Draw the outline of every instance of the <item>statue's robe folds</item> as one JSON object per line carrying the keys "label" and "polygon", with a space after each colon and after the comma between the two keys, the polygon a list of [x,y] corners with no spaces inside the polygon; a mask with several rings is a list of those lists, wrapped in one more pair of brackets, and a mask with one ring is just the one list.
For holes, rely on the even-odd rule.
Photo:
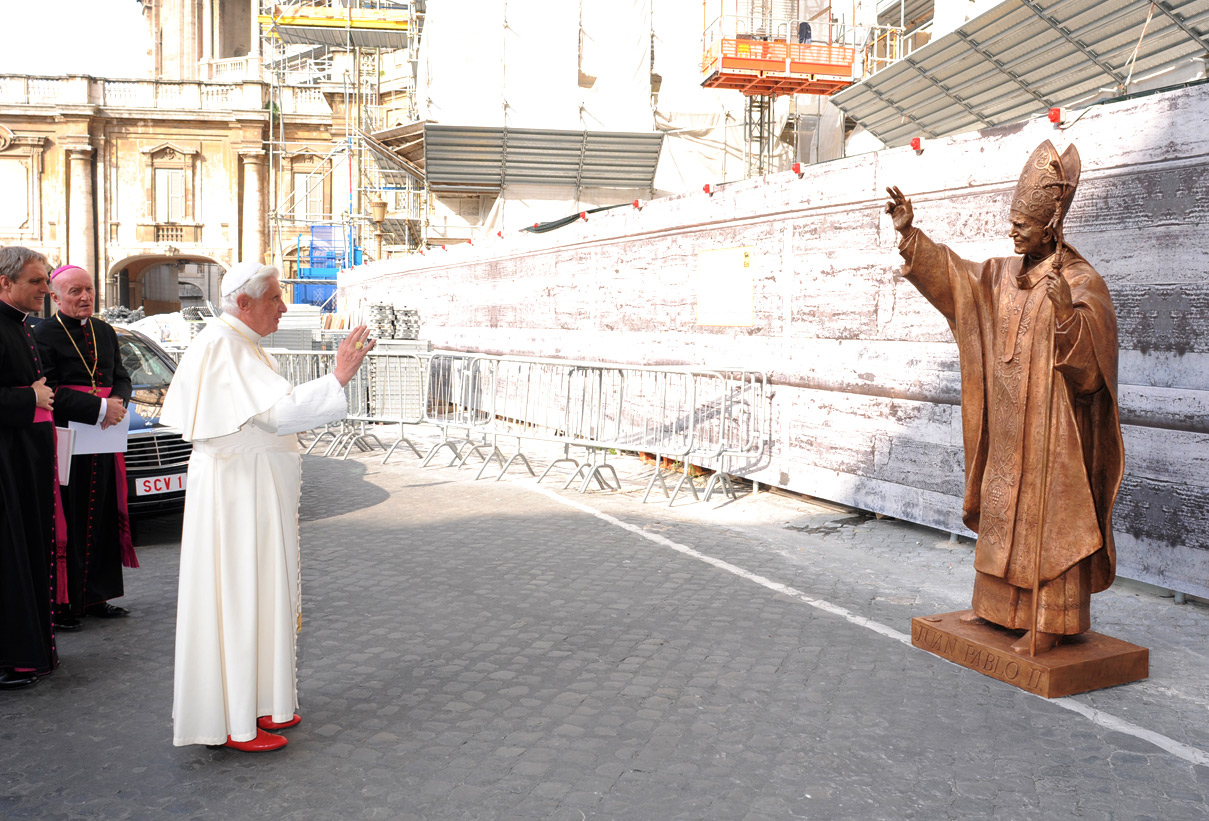
{"label": "statue's robe folds", "polygon": [[[1046,292],[1052,259],[1043,260],[1025,274],[1020,255],[970,263],[914,228],[900,242],[905,276],[945,317],[959,346],[965,459],[964,524],[977,534],[973,609],[978,616],[1010,629],[1032,628],[1034,583],[1040,570],[1038,630],[1070,636],[1090,629],[1090,595],[1111,585],[1116,566],[1111,516],[1123,473],[1123,449],[1117,407],[1117,324],[1111,299],[1101,276],[1069,245],[1060,270],[1071,290],[1075,313],[1060,327],[1055,327],[1054,307]],[[1047,456],[1044,398],[1050,392]]]}
{"label": "statue's robe folds", "polygon": [[174,679],[174,745],[219,744],[256,738],[258,716],[270,716],[276,722],[287,722],[297,709],[296,636],[300,607],[298,518],[301,466],[296,433],[345,417],[348,403],[339,381],[332,374],[294,387],[277,372],[276,362],[259,347],[261,337],[233,316],[226,315],[210,323],[189,347],[176,370],[159,419],[192,442],[181,543]]}

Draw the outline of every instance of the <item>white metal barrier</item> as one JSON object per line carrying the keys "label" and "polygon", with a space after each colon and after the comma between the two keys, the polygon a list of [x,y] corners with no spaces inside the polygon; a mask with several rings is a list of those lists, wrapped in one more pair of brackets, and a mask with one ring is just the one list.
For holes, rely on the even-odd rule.
{"label": "white metal barrier", "polygon": [[685,471],[677,485],[677,491],[686,485],[697,499],[697,491],[689,464],[712,468],[713,472],[704,490],[704,497],[707,501],[719,486],[728,497],[734,498],[735,494],[730,478],[737,468],[745,471],[757,466],[767,434],[770,405],[765,374],[741,369],[722,369],[701,374],[697,396],[697,420],[693,448],[685,462]]}
{"label": "white metal barrier", "polygon": [[421,465],[426,467],[439,451],[448,448],[451,452],[450,465],[460,462],[464,464],[469,455],[479,447],[473,438],[476,431],[484,435],[493,419],[494,368],[492,360],[477,355],[453,352],[435,352],[428,357],[428,375],[423,421],[437,427],[441,433],[441,439],[423,458]]}
{"label": "white metal barrier", "polygon": [[[423,404],[426,363],[418,354],[395,353],[381,354],[371,352],[366,362],[345,387],[349,410],[346,419],[325,427],[310,443],[307,452],[313,452],[322,442],[328,442],[325,456],[340,452],[345,459],[354,448],[365,452],[375,446],[385,449],[380,439],[366,426],[386,423],[399,425],[399,439],[392,446],[388,454],[401,444],[406,444],[419,454],[414,445],[406,436],[405,425],[424,422]],[[289,351],[271,350],[270,354],[278,363],[279,371],[293,386],[331,373],[335,365],[335,353],[320,351]]]}
{"label": "white metal barrier", "polygon": [[[536,480],[543,481],[555,468],[566,466],[570,472],[563,487],[579,482],[581,493],[595,483],[600,489],[620,489],[620,478],[608,459],[610,451],[635,451],[654,455],[655,467],[642,500],[658,485],[672,504],[683,488],[701,498],[693,476],[697,465],[714,471],[703,491],[706,500],[719,488],[733,498],[731,476],[755,469],[763,455],[768,433],[768,378],[762,373],[736,368],[714,369],[643,366],[524,357],[502,357],[451,351],[400,354],[374,351],[348,387],[349,419],[318,433],[307,452],[328,440],[327,455],[382,447],[385,462],[401,444],[408,446],[427,467],[443,449],[449,451],[448,465],[466,466],[474,457],[483,460],[476,478],[483,477],[491,465],[498,465],[497,481],[517,463],[536,476],[524,449],[527,440],[561,444],[562,456],[553,460]],[[331,352],[274,352],[284,376],[295,385],[330,372],[335,360]],[[406,426],[429,425],[439,430],[439,441],[423,455],[407,435]],[[387,450],[368,428],[368,424],[398,424],[400,438]],[[666,480],[675,471],[681,474],[673,488]]]}

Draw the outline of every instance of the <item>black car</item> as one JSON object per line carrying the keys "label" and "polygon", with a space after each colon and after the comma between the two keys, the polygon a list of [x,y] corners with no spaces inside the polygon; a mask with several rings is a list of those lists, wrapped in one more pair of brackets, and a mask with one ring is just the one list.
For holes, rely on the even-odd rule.
{"label": "black car", "polygon": [[115,327],[123,364],[131,377],[133,392],[129,406],[130,422],[128,449],[125,455],[128,487],[128,508],[131,514],[180,510],[183,506],[191,444],[183,440],[179,432],[159,424],[160,410],[175,369],[174,360],[148,337],[130,329]]}

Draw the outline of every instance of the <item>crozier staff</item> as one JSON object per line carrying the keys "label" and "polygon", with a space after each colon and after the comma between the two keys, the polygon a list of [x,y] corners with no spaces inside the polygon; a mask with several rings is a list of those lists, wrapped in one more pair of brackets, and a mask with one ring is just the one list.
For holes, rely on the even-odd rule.
{"label": "crozier staff", "polygon": [[1016,256],[971,263],[914,228],[912,203],[895,187],[885,207],[902,237],[898,247],[905,261],[903,275],[947,318],[960,352],[966,483],[962,521],[977,534],[972,605],[975,616],[1010,629],[1027,631],[1011,648],[1018,653],[1044,653],[1063,637],[1090,630],[1090,595],[1108,588],[1116,575],[1111,513],[1123,476],[1124,455],[1117,408],[1118,324],[1105,281],[1074,248],[1062,241],[1061,225],[1079,181],[1081,162],[1073,145],[1061,155],[1047,140],[1032,153],[1016,185],[1009,215]]}
{"label": "crozier staff", "polygon": [[223,315],[211,321],[190,346],[177,369],[163,407],[160,421],[179,429],[193,445],[186,496],[180,564],[173,707],[174,745],[223,745],[250,752],[280,749],[287,739],[273,732],[297,724],[296,629],[300,612],[299,546],[297,524],[301,469],[296,433],[346,417],[347,403],[343,389],[374,345],[365,326],[356,327],[340,344],[333,373],[293,388],[277,371],[275,360],[260,347],[261,338],[275,331],[286,308],[276,267],[241,261],[225,273],[221,284]]}
{"label": "crozier staff", "polygon": [[[34,332],[48,385],[55,390],[54,420],[60,428],[72,422],[109,427],[123,420],[132,390],[131,379],[122,361],[117,335],[111,326],[94,316],[95,296],[92,274],[77,266],[67,264],[52,271],[49,285],[59,312],[36,326]],[[129,523],[124,455],[107,453],[73,455],[69,485],[62,486],[61,492],[67,527],[67,563],[68,603],[60,606],[54,620],[58,630],[77,630],[82,626],[81,615],[111,618],[128,616],[128,609],[108,603],[124,594],[122,566],[137,567]]]}

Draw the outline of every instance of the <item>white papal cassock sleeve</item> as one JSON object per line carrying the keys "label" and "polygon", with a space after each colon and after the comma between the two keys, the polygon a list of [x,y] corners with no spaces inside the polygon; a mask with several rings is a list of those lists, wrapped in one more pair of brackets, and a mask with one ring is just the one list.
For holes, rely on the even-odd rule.
{"label": "white papal cassock sleeve", "polygon": [[255,418],[258,424],[281,435],[294,434],[345,418],[347,414],[347,400],[342,386],[333,374],[295,386],[291,392],[275,403],[269,411]]}

